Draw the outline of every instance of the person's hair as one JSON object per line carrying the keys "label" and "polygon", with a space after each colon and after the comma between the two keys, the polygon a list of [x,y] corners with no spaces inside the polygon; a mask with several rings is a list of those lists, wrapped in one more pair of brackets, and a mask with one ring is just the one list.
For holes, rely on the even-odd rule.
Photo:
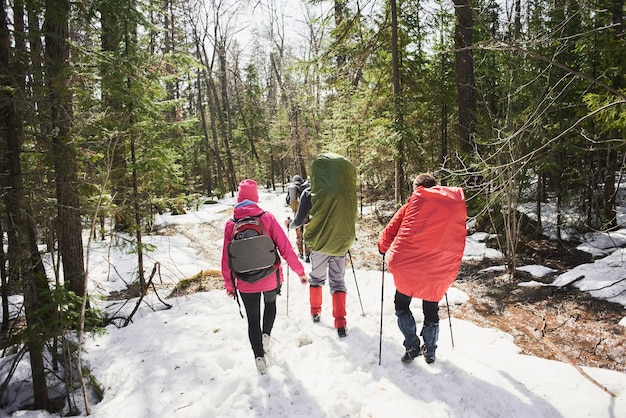
{"label": "person's hair", "polygon": [[428,188],[432,187],[436,185],[436,181],[433,175],[427,173],[423,173],[418,175],[415,179],[413,183],[414,188],[421,186]]}

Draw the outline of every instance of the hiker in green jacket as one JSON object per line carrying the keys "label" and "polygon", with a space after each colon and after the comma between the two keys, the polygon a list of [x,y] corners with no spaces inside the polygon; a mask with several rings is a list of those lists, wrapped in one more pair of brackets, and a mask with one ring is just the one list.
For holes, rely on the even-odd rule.
{"label": "hiker in green jacket", "polygon": [[287,224],[290,229],[300,227],[308,218],[308,223],[303,237],[311,252],[311,261],[312,269],[309,275],[310,293],[310,311],[314,322],[320,322],[322,307],[322,288],[328,276],[333,308],[334,325],[340,337],[346,337],[346,289],[345,280],[346,254],[356,238],[355,226],[357,213],[356,170],[353,164],[344,157],[333,153],[325,153],[319,155],[312,165],[311,186],[303,191],[300,197],[300,204],[294,219]]}

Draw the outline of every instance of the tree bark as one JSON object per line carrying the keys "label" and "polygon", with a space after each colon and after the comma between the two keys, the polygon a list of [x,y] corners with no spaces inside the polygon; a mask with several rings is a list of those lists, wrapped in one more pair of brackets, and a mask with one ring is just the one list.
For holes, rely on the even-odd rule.
{"label": "tree bark", "polygon": [[[623,162],[624,158],[619,155],[617,150],[611,143],[608,147],[606,161],[606,170],[604,178],[604,187],[603,202],[605,223],[608,229],[614,229],[618,227],[616,207],[617,199],[617,191],[615,186],[617,175]],[[623,25],[623,12],[624,0],[612,0],[611,5],[611,10],[613,29],[613,41],[616,45],[623,44],[623,38],[624,34]],[[615,75],[612,80],[612,87],[617,91],[621,90],[623,83],[623,71],[616,71]],[[613,67],[623,70],[623,52],[614,54]],[[620,138],[624,139],[624,132],[620,132],[616,129],[610,135],[611,138]]]}
{"label": "tree bark", "polygon": [[455,23],[456,72],[458,113],[459,121],[459,133],[460,149],[465,152],[470,152],[473,148],[474,115],[476,108],[476,98],[474,68],[472,48],[473,46],[473,20],[471,4],[469,0],[453,0],[455,6],[456,24]]}
{"label": "tree bark", "polygon": [[394,125],[397,138],[396,142],[395,169],[394,190],[395,188],[395,202],[400,203],[404,201],[404,197],[406,193],[404,189],[404,162],[405,158],[404,151],[404,123],[402,103],[402,95],[400,69],[400,59],[398,33],[398,26],[397,7],[396,0],[390,0],[391,14],[392,21],[391,24],[391,40],[392,62],[393,95],[394,105]]}
{"label": "tree bark", "polygon": [[[47,280],[36,244],[35,235],[28,204],[24,191],[20,156],[23,134],[23,122],[17,107],[18,95],[24,93],[14,81],[24,79],[24,66],[19,64],[15,65],[10,61],[11,51],[11,43],[6,10],[3,6],[0,11],[0,74],[0,142],[4,148],[0,154],[2,175],[5,180],[6,190],[4,197],[9,223],[9,227],[15,235],[15,252],[17,264],[14,272],[21,277],[24,291],[24,305],[28,330],[26,334],[33,381],[34,409],[46,409],[49,405],[43,357],[43,351],[46,334],[45,330],[46,324],[45,318],[40,316],[40,311],[50,294]],[[25,56],[25,51],[14,51],[14,56]]]}
{"label": "tree bark", "polygon": [[50,112],[48,121],[49,133],[52,137],[52,158],[54,162],[58,217],[57,225],[58,229],[59,250],[63,264],[64,285],[80,297],[86,297],[82,228],[78,190],[77,159],[77,148],[71,136],[72,116],[72,100],[68,85],[69,75],[69,15],[70,7],[69,0],[47,0],[44,26],[45,44],[45,67],[48,108]]}
{"label": "tree bark", "polygon": [[[227,177],[230,191],[233,193],[237,191],[237,184],[233,158],[230,144],[232,143],[232,118],[228,90],[227,64],[226,55],[226,39],[220,39],[217,46],[218,51],[219,75],[221,105],[219,115],[220,130],[227,158]],[[220,103],[216,96],[216,103]]]}

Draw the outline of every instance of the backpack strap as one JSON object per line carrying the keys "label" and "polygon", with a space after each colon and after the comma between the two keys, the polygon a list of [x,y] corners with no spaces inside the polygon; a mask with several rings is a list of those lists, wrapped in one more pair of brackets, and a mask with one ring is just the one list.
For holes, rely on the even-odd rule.
{"label": "backpack strap", "polygon": [[246,219],[252,219],[257,218],[259,219],[259,223],[264,232],[265,228],[260,218],[267,212],[263,211],[260,214],[251,216],[247,216],[240,218],[236,218],[234,217],[230,220],[234,222],[233,228],[233,232],[238,221]]}
{"label": "backpack strap", "polygon": [[235,299],[238,305],[240,315],[242,318],[243,319],[244,317],[241,310],[241,303],[240,303],[238,294],[239,292],[236,286],[236,282],[235,277],[232,271],[231,272],[231,278],[234,290]]}

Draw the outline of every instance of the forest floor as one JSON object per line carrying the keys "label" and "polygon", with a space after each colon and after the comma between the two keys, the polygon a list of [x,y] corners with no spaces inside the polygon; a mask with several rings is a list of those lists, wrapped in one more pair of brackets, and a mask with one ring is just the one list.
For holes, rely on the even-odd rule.
{"label": "forest floor", "polygon": [[[512,278],[501,272],[480,273],[492,262],[483,261],[478,263],[464,263],[454,286],[466,292],[470,297],[469,302],[454,308],[452,315],[483,326],[495,327],[512,335],[515,342],[525,354],[572,363],[578,366],[591,366],[626,372],[626,351],[624,347],[626,329],[617,323],[626,315],[623,306],[594,298],[572,286],[559,288],[551,286],[521,287],[518,283],[533,281],[549,284],[555,277],[536,278],[527,273],[518,271]],[[532,241],[525,244],[534,251],[518,261],[520,265],[538,264],[556,269],[560,273],[591,260],[590,256],[577,250],[572,246],[551,241]]]}

